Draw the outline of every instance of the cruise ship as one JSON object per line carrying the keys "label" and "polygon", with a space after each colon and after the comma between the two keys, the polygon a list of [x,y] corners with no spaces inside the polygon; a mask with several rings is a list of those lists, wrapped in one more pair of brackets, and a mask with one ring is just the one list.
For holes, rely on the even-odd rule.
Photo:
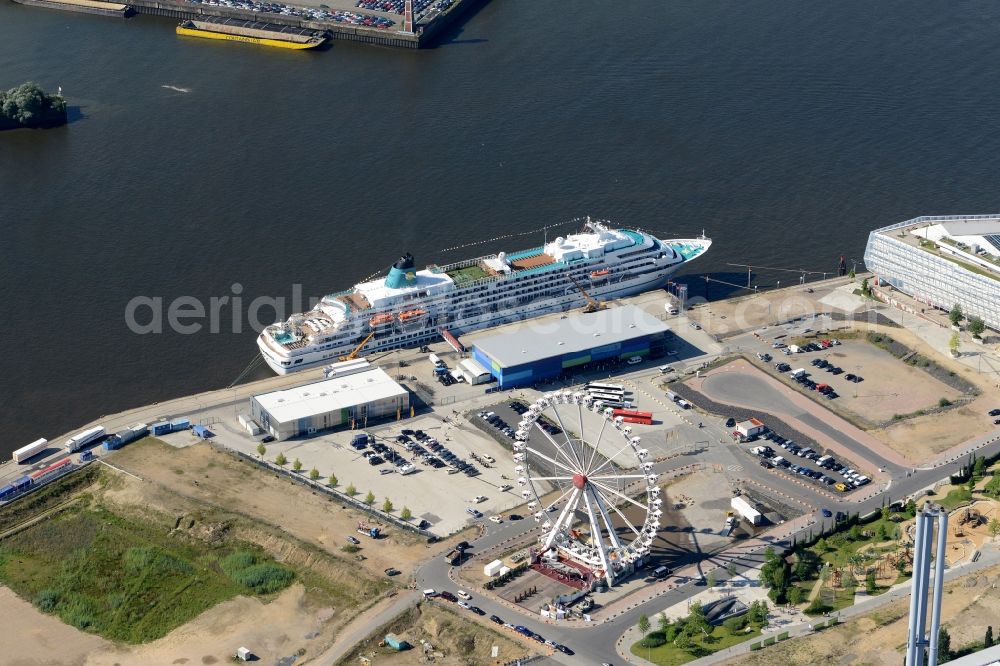
{"label": "cruise ship", "polygon": [[540,247],[480,257],[442,266],[432,265],[416,271],[414,259],[408,252],[392,265],[386,278],[361,283],[346,291],[327,295],[311,310],[265,328],[257,340],[265,362],[279,375],[332,363],[361,346],[360,354],[417,346],[443,338],[455,345],[460,334],[578,307],[588,302],[587,295],[599,301],[632,295],[664,286],[669,276],[710,248],[711,240],[703,236],[690,239],[661,240],[642,230],[618,229],[588,218],[582,232],[556,238]]}

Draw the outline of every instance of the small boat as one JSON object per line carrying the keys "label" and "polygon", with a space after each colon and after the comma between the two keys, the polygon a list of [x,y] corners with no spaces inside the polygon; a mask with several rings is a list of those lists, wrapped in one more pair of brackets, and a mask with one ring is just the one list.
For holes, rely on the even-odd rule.
{"label": "small boat", "polygon": [[604,270],[599,270],[591,272],[590,275],[591,278],[595,278],[604,277],[610,274],[610,269],[602,269]]}
{"label": "small boat", "polygon": [[393,315],[390,313],[383,313],[372,316],[369,321],[371,327],[375,327],[383,325],[390,324],[393,319]]}

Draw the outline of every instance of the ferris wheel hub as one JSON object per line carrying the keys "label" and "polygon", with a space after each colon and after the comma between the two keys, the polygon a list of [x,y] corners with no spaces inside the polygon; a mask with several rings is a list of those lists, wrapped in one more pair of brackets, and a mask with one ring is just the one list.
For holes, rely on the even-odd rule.
{"label": "ferris wheel hub", "polygon": [[574,487],[579,490],[583,490],[586,486],[588,479],[584,474],[574,474],[572,478],[572,482]]}

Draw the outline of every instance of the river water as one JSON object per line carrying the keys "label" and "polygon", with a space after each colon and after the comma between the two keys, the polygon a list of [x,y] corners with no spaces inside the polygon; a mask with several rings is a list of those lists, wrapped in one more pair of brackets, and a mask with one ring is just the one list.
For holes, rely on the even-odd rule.
{"label": "river water", "polygon": [[[245,304],[257,298],[313,297],[348,287],[410,250],[420,265],[538,244],[542,234],[448,252],[441,249],[591,214],[679,237],[706,231],[716,243],[691,271],[741,274],[727,263],[835,272],[840,256],[860,260],[869,229],[923,214],[996,212],[1000,93],[1000,7],[990,2],[747,0],[578,0],[568,3],[509,0],[487,3],[437,48],[413,52],[339,43],[323,53],[299,53],[176,37],[173,21],[140,16],[126,21],[36,9],[0,1],[0,87],[34,79],[50,90],[62,85],[75,117],[65,129],[0,133],[0,298],[4,320],[0,328],[0,457],[39,436],[49,437],[121,409],[229,384],[257,354]],[[208,301],[238,293],[243,300],[234,332],[232,307],[220,307],[219,332],[136,334],[126,323],[126,306],[135,297]],[[766,270],[754,278],[764,284],[797,276]]]}

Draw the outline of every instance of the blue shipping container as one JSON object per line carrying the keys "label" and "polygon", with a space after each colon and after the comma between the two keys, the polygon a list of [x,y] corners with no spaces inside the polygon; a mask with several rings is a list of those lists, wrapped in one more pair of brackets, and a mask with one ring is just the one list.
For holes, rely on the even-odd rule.
{"label": "blue shipping container", "polygon": [[11,483],[15,490],[22,490],[26,488],[32,484],[32,480],[30,476],[24,476],[16,480]]}
{"label": "blue shipping container", "polygon": [[152,425],[151,427],[153,436],[156,436],[164,434],[169,433],[171,429],[171,424],[168,422],[160,422]]}
{"label": "blue shipping container", "polygon": [[82,462],[87,461],[93,459],[94,455],[92,450],[85,450],[80,453],[79,457],[79,461]]}
{"label": "blue shipping container", "polygon": [[104,450],[110,451],[120,448],[121,444],[121,439],[117,436],[113,436],[108,438],[104,441],[103,446]]}
{"label": "blue shipping container", "polygon": [[181,430],[188,429],[190,425],[190,420],[186,418],[174,420],[170,424],[170,432]]}

